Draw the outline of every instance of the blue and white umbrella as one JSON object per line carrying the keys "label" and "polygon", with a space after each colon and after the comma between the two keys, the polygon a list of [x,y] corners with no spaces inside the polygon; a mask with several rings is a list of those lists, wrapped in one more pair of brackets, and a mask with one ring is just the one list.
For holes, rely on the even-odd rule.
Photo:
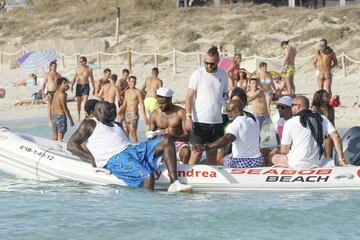
{"label": "blue and white umbrella", "polygon": [[21,65],[22,70],[30,72],[32,72],[45,67],[48,67],[51,62],[56,60],[58,56],[55,50],[53,49],[48,49],[44,50],[41,50],[28,53],[18,59],[18,61]]}

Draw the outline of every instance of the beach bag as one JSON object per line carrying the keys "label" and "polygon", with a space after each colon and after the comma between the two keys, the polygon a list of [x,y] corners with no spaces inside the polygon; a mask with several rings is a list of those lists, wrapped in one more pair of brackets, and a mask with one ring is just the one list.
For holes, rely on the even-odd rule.
{"label": "beach bag", "polygon": [[39,90],[39,91],[32,94],[32,99],[35,100],[42,100],[42,90]]}

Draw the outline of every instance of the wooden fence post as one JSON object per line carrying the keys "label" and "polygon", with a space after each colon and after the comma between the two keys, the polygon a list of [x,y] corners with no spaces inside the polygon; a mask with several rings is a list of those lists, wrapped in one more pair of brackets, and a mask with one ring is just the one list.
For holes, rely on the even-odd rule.
{"label": "wooden fence post", "polygon": [[79,55],[77,52],[75,55],[76,66],[79,66]]}
{"label": "wooden fence post", "polygon": [[198,52],[198,66],[201,66],[202,62],[201,61],[201,54],[202,53]]}
{"label": "wooden fence post", "polygon": [[345,61],[345,53],[342,53],[341,57],[343,72],[343,76],[346,77],[347,73]]}
{"label": "wooden fence post", "polygon": [[101,52],[97,51],[97,60],[99,68],[101,68],[101,64],[100,53]]}
{"label": "wooden fence post", "polygon": [[131,73],[132,70],[132,61],[131,48],[129,48],[128,51],[128,68]]}
{"label": "wooden fence post", "polygon": [[64,56],[61,52],[60,56],[61,54],[61,60],[63,68],[64,70],[65,68],[65,61]]}
{"label": "wooden fence post", "polygon": [[119,41],[120,27],[120,8],[118,5],[117,9],[117,13],[116,24],[116,42],[118,45]]}
{"label": "wooden fence post", "polygon": [[176,50],[174,47],[173,52],[173,75],[175,76],[177,71],[176,70]]}
{"label": "wooden fence post", "polygon": [[158,55],[156,51],[154,54],[154,66],[157,67],[158,67]]}

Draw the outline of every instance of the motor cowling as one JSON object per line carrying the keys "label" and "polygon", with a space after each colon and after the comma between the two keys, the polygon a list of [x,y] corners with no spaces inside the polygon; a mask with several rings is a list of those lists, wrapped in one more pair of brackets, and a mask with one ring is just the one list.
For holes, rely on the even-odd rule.
{"label": "motor cowling", "polygon": [[[353,165],[360,166],[360,126],[356,126],[349,129],[343,134],[342,139],[344,155],[345,159],[351,164]],[[335,159],[338,160],[338,156],[336,155]]]}

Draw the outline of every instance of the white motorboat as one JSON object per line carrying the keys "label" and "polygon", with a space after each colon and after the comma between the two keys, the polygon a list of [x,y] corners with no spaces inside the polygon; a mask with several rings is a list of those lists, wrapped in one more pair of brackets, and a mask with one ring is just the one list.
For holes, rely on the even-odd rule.
{"label": "white motorboat", "polygon": [[[360,189],[360,167],[355,166],[347,167],[335,167],[330,160],[324,167],[315,167],[309,170],[298,170],[281,167],[267,167],[248,169],[227,168],[220,166],[198,165],[178,165],[178,177],[181,182],[192,185],[195,192],[230,192],[253,191],[293,191],[353,189]],[[4,128],[0,128],[0,171],[22,178],[33,179],[40,181],[51,181],[65,179],[90,184],[106,185],[111,184],[126,186],[124,182],[113,175],[107,170],[102,168],[93,168],[89,163],[79,159],[66,150],[66,144],[57,142],[47,139],[24,134],[16,134]],[[161,190],[167,189],[169,182],[166,169],[163,165],[155,174],[156,181],[155,188]]]}

